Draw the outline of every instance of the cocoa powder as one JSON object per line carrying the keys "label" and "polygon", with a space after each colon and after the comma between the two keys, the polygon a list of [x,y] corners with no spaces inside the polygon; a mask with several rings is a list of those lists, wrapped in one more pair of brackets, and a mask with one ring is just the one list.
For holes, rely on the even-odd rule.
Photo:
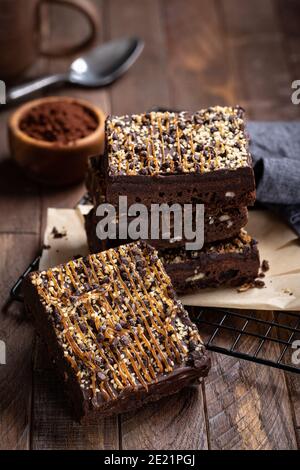
{"label": "cocoa powder", "polygon": [[20,129],[29,136],[35,139],[60,144],[68,144],[85,137],[95,131],[98,126],[98,121],[97,117],[91,110],[76,102],[59,101],[40,104],[32,108],[22,119],[20,123]]}

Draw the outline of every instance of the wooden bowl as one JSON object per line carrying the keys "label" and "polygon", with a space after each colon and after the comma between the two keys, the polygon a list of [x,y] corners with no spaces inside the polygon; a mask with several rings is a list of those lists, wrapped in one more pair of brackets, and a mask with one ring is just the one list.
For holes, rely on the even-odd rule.
{"label": "wooden bowl", "polygon": [[[28,102],[16,110],[11,116],[8,123],[8,132],[11,154],[14,159],[24,170],[28,176],[37,181],[47,185],[58,186],[67,185],[81,181],[84,177],[86,169],[88,156],[103,153],[104,141],[104,132],[105,116],[103,111],[84,100],[68,97],[47,97]],[[32,107],[43,104],[55,101],[68,102],[79,104],[91,110],[98,120],[98,127],[89,135],[67,144],[38,140],[28,135],[20,129],[20,123],[22,119]]]}

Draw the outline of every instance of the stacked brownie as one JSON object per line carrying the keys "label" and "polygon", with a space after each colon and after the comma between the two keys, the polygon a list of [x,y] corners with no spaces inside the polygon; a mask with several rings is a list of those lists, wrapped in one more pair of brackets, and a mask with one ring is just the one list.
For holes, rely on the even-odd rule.
{"label": "stacked brownie", "polygon": [[136,115],[107,118],[105,129],[105,155],[91,158],[87,180],[87,185],[94,207],[85,220],[90,250],[94,252],[131,241],[130,239],[100,241],[96,235],[96,226],[99,219],[96,215],[96,207],[103,202],[112,204],[117,210],[120,196],[127,196],[127,204],[143,203],[150,209],[153,204],[197,204],[205,204],[204,227],[205,246],[200,250],[187,250],[184,237],[154,240],[149,236],[144,240],[156,247],[177,292],[188,292],[198,288],[225,285],[240,285],[254,280],[258,273],[259,265],[259,256],[256,243],[243,229],[247,222],[247,207],[255,202],[255,184],[244,121],[244,113],[241,107],[223,107],[217,106],[192,113],[154,112]]}

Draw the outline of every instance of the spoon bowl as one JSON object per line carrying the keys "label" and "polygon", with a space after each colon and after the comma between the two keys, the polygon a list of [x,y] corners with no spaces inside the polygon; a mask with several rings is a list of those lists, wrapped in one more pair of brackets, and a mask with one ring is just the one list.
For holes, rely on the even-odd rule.
{"label": "spoon bowl", "polygon": [[78,58],[71,64],[68,72],[63,74],[56,74],[43,77],[22,85],[19,85],[8,90],[7,95],[6,103],[10,104],[23,99],[29,95],[41,90],[50,88],[54,85],[61,84],[70,83],[74,85],[91,88],[106,86],[112,83],[129,69],[137,59],[143,50],[144,44],[140,38],[128,37],[114,40],[92,49],[90,52]]}
{"label": "spoon bowl", "polygon": [[144,46],[142,41],[137,38],[123,38],[107,43],[100,47],[94,49],[86,55],[78,58],[71,64],[69,74],[69,83],[87,87],[98,87],[107,85],[113,82],[129,69],[129,68],[136,60],[142,51]]}

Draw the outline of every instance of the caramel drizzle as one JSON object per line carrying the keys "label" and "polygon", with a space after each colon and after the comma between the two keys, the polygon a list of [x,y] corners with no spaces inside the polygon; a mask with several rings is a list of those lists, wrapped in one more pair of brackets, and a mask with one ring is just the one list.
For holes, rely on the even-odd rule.
{"label": "caramel drizzle", "polygon": [[[181,358],[178,348],[186,353],[173,325],[169,321],[169,328],[172,333],[170,337],[166,333],[164,342],[166,353],[162,350],[153,333],[152,328],[159,334],[164,334],[166,330],[164,322],[165,313],[156,296],[150,296],[145,288],[143,280],[136,270],[134,279],[126,264],[124,265],[132,290],[130,291],[120,274],[116,260],[121,264],[119,256],[123,256],[134,265],[134,260],[131,250],[120,247],[119,250],[109,250],[108,252],[90,256],[88,259],[90,271],[82,259],[78,260],[79,265],[75,267],[74,261],[64,266],[64,271],[76,291],[80,285],[80,278],[75,268],[81,266],[83,272],[90,285],[93,281],[98,284],[106,275],[100,276],[108,258],[112,267],[118,278],[118,282],[112,282],[105,295],[96,291],[96,297],[91,296],[87,293],[81,295],[85,302],[80,302],[83,308],[77,310],[76,305],[64,316],[62,309],[55,302],[62,290],[71,292],[64,282],[62,269],[58,269],[57,279],[50,269],[47,273],[48,282],[52,282],[58,294],[54,295],[54,301],[44,292],[44,288],[39,286],[38,291],[45,301],[57,308],[60,314],[65,338],[69,347],[75,356],[79,357],[82,362],[90,371],[91,389],[95,397],[99,389],[105,400],[116,398],[116,392],[107,380],[101,381],[97,384],[96,372],[102,370],[96,360],[94,351],[83,352],[77,342],[85,344],[87,335],[97,346],[97,352],[112,375],[117,388],[121,390],[128,384],[136,388],[136,383],[134,378],[123,360],[118,347],[115,347],[116,356],[108,345],[104,343],[99,347],[95,334],[86,318],[93,318],[93,323],[98,332],[102,324],[91,302],[101,298],[101,305],[109,312],[106,318],[112,332],[115,331],[112,319],[117,322],[122,318],[126,323],[126,314],[114,301],[115,296],[119,294],[117,283],[125,293],[129,300],[126,306],[132,316],[136,321],[138,313],[150,338],[145,335],[142,327],[138,325],[136,334],[131,328],[123,330],[123,334],[128,332],[135,340],[121,349],[127,358],[138,381],[147,389],[149,383],[157,378],[157,374],[151,365],[151,356],[161,374],[165,370],[173,370],[168,361],[173,357],[171,351],[172,349],[178,362]],[[158,262],[159,269],[154,266],[152,272],[149,266],[149,259],[146,257],[148,272],[154,274],[159,283],[158,292],[164,293],[163,287],[169,283],[169,278],[165,275]],[[142,292],[149,303],[153,314],[149,316],[150,320],[143,314],[149,310],[138,292]],[[67,349],[65,356],[75,370],[79,372],[78,367],[72,356]],[[83,322],[85,326],[85,333],[81,330],[79,322]],[[109,361],[109,355],[117,367],[116,370]],[[110,296],[114,309],[108,300],[107,295]],[[67,298],[61,298],[62,303],[67,303]],[[136,306],[136,311],[132,308],[131,304]],[[75,312],[78,316],[78,321],[74,316]],[[147,354],[143,344],[151,355]],[[110,331],[103,333],[109,336]],[[140,250],[141,255],[143,259],[143,251]],[[100,269],[95,270],[100,263]],[[176,339],[176,344],[173,340],[173,335]],[[113,252],[116,257],[111,256]]]}
{"label": "caramel drizzle", "polygon": [[183,160],[182,156],[180,142],[180,137],[179,133],[178,120],[175,114],[174,116],[174,124],[176,128],[176,142],[178,154],[179,160],[182,165],[183,169],[185,169],[185,157]]}
{"label": "caramel drizzle", "polygon": [[[63,325],[66,330],[65,336],[74,354],[78,356],[87,368],[91,369],[94,373],[96,370],[101,371],[101,369],[96,363],[91,361],[91,351],[84,353],[80,348],[69,331],[70,327],[74,326],[76,330],[77,335],[76,336],[80,337],[83,343],[84,343],[85,338],[77,321],[75,321],[73,325],[71,319],[69,314],[66,322],[63,318]],[[113,375],[115,382],[119,388],[123,388],[122,384],[117,377],[113,368],[110,364],[102,350],[98,347],[98,352],[102,358],[107,364]],[[84,322],[90,337],[91,337],[97,345],[96,339],[91,329],[84,316],[80,315],[80,319]],[[116,394],[106,381],[104,386],[112,399],[116,397]],[[95,395],[95,383],[92,382],[92,387],[94,397]],[[93,359],[95,360],[95,356]]]}
{"label": "caramel drizzle", "polygon": [[164,144],[163,132],[162,125],[161,117],[159,116],[158,115],[157,122],[158,120],[158,125],[160,141],[162,156],[162,163],[165,163],[166,159],[165,157]]}
{"label": "caramel drizzle", "polygon": [[196,154],[194,145],[193,138],[192,134],[190,134],[190,146],[192,154],[192,157],[194,165],[198,164],[198,161],[196,159]]}
{"label": "caramel drizzle", "polygon": [[[126,365],[127,364],[121,363],[121,359],[119,354],[117,363],[119,367],[119,370],[122,366],[125,369],[126,377],[134,388],[136,388],[136,384],[129,371]],[[126,347],[125,349],[126,354],[127,352],[127,356],[131,363],[133,367],[134,368],[135,368],[135,364],[133,360],[132,361],[132,357]],[[107,300],[106,302],[106,306],[110,311],[113,316],[114,314],[114,310],[111,306]],[[125,319],[124,315],[123,315],[118,306],[117,307],[118,311],[119,311],[124,319]],[[142,384],[145,385],[144,381],[142,377],[139,377]],[[113,330],[114,326],[111,322],[110,319],[107,320],[111,323],[112,328]],[[138,377],[139,376],[139,372],[137,372]],[[116,321],[117,320],[119,319],[115,317]]]}
{"label": "caramel drizzle", "polygon": [[[152,325],[160,334],[163,334],[165,330],[165,326],[161,319],[159,315],[157,315],[157,311],[161,311],[160,312],[163,318],[165,314],[163,310],[157,301],[156,297],[149,296],[144,286],[143,280],[141,278],[137,273],[135,273],[138,277],[137,281],[139,286],[143,291],[154,312],[155,312],[155,317],[157,321],[161,326],[161,328],[157,325],[152,316],[150,316]],[[171,346],[174,350],[176,356],[178,361],[180,358],[176,346],[171,340]],[[138,292],[136,291],[135,284],[131,279],[131,275],[129,277],[132,287],[135,291],[138,297]],[[167,341],[169,338],[167,336],[165,344],[169,357],[171,354],[170,349],[168,348]],[[169,365],[167,360],[163,354],[162,358],[163,357],[167,370],[169,369]],[[119,250],[124,256],[126,254],[124,252],[122,253],[122,247],[119,247]],[[148,323],[144,316],[142,312],[138,313],[142,313],[142,317],[144,322],[146,320],[148,326]],[[129,256],[133,262],[132,255],[129,251]],[[145,309],[147,311],[146,305],[142,302]],[[159,355],[161,352],[159,349]],[[155,305],[152,303],[155,302]],[[150,330],[151,332],[151,327]],[[152,336],[152,331],[151,334]]]}
{"label": "caramel drizzle", "polygon": [[[132,356],[128,350],[128,348],[125,348],[125,352],[127,353],[127,356],[130,361],[133,368],[137,376],[142,384],[145,388],[148,388],[147,384],[144,380],[142,376],[140,375],[139,371],[136,367],[136,365]],[[122,373],[121,366],[125,369],[127,379],[128,379],[132,386],[136,388],[136,385],[129,372],[125,364],[120,362],[120,355],[119,355],[117,363],[119,367],[120,372]],[[106,309],[110,311],[111,316],[115,319],[116,323],[119,319],[116,315],[114,310],[106,299],[105,298],[106,305]],[[120,309],[118,305],[116,305],[119,315],[119,317],[126,321],[126,318],[124,314]],[[139,361],[139,357],[137,353],[131,345],[131,348],[133,351]],[[112,330],[114,326],[109,318],[108,320],[111,324]],[[113,302],[115,300],[114,299],[110,291],[110,295]],[[151,380],[152,379],[149,380],[147,375],[146,373],[146,377],[150,382]]]}
{"label": "caramel drizzle", "polygon": [[150,121],[151,125],[149,126],[150,140],[150,144],[152,148],[153,160],[153,161],[155,165],[155,169],[156,173],[159,173],[160,167],[158,160],[156,156],[154,140],[153,131],[154,126],[153,117],[153,113],[150,113]]}
{"label": "caramel drizzle", "polygon": [[[132,138],[129,133],[129,135],[127,137],[127,141],[129,150],[131,154],[132,159],[134,162],[135,158],[135,154],[134,147],[135,147],[134,142]],[[126,172],[127,174],[131,174],[133,172],[129,171],[129,162],[127,158],[126,161]]]}
{"label": "caramel drizzle", "polygon": [[[92,370],[98,369],[97,370],[101,371],[100,367],[90,360],[91,351],[87,354],[82,351],[72,335],[70,333],[70,327],[74,326],[78,337],[81,337],[83,344],[85,338],[77,321],[75,321],[73,325],[69,314],[66,321],[61,310],[59,309],[65,331],[66,329],[65,337],[71,349],[76,356],[78,356],[85,365]],[[98,348],[98,352],[111,371],[114,378],[115,382],[119,388],[124,388],[122,384],[117,377],[114,369],[109,362],[106,356],[103,352],[101,348]],[[68,262],[69,266],[73,273],[73,277],[70,273],[69,269],[66,269],[66,272],[75,283],[80,281],[74,267],[73,262]],[[85,325],[90,336],[97,345],[97,343],[95,336],[84,316],[80,314],[80,319]],[[116,397],[115,393],[108,383],[105,382],[101,389],[108,389],[104,395],[108,395],[112,398]],[[70,364],[77,368],[76,364],[69,354],[65,357],[72,363]],[[96,391],[96,385],[95,380],[92,380],[92,386],[93,394],[95,397]],[[82,264],[84,264],[82,260],[80,260]],[[113,360],[116,360],[115,356]],[[125,385],[127,382],[125,379]]]}
{"label": "caramel drizzle", "polygon": [[[180,355],[178,351],[177,346],[172,340],[172,339],[167,336],[166,337],[165,342],[165,346],[169,356],[171,355],[170,349],[169,349],[168,345],[168,341],[170,341],[170,344],[176,356],[177,361],[180,361]],[[164,312],[157,300],[156,297],[153,297],[149,296],[149,298],[152,308],[155,312],[158,310],[164,318]],[[163,294],[164,294],[163,290],[161,286],[164,286],[169,280],[165,275],[163,280],[162,278],[161,278],[156,268],[154,266],[154,270],[155,276],[159,278],[159,291]],[[174,334],[177,340],[177,343],[180,349],[184,352],[185,352],[182,346],[181,342],[178,337],[175,328],[172,329],[172,334]],[[159,322],[160,322],[163,327],[165,326],[160,317],[158,315],[157,318]],[[140,277],[140,285],[143,289],[145,293],[145,291],[142,279]],[[154,306],[152,302],[156,302]]]}
{"label": "caramel drizzle", "polygon": [[[135,342],[138,347],[139,351],[144,355],[145,353],[141,345],[137,336],[134,332],[132,332]],[[121,317],[127,324],[127,320],[126,317],[124,313],[119,307],[117,304],[115,307],[118,311],[120,319]],[[108,301],[106,301],[106,307],[110,312],[113,317],[115,313],[114,310]],[[138,361],[140,361],[138,352],[135,350],[132,344],[128,345],[134,353]],[[131,315],[136,319],[137,318],[134,311],[133,310],[129,304],[128,303],[127,307],[130,311]],[[150,363],[149,365],[150,374],[151,374],[153,378],[155,377],[155,373]],[[151,379],[146,370],[145,369],[144,373],[146,380],[151,381]],[[114,300],[113,297],[110,292],[110,296],[113,303]],[[115,319],[118,320],[118,318]]]}
{"label": "caramel drizzle", "polygon": [[[110,364],[106,354],[103,351],[104,348],[98,346],[98,350],[102,358],[106,363],[111,371],[116,382],[119,386],[119,388],[124,388],[123,386],[118,379],[115,373],[115,371],[111,364]],[[119,367],[119,372],[124,385],[127,385],[127,379],[126,375],[124,375],[122,370]],[[89,327],[91,337],[96,344],[98,343],[96,338],[92,330]],[[111,354],[114,361],[117,362],[117,358],[111,350],[108,350]],[[91,305],[89,303],[87,306],[87,310],[91,310],[94,314],[94,311]],[[86,326],[90,327],[89,326],[88,323],[86,322]],[[113,324],[111,324],[111,328],[113,329]],[[92,318],[91,316],[90,314],[90,318]],[[110,335],[106,335],[107,337]],[[86,321],[85,318],[83,319]],[[105,342],[104,345],[105,347]]]}
{"label": "caramel drizzle", "polygon": [[[160,162],[156,157],[155,152],[155,145],[157,141],[164,150],[162,134],[163,127],[162,122],[163,117],[165,121],[165,127],[168,133],[170,125],[170,113],[166,112],[162,113],[153,111],[150,115],[150,124],[142,122],[142,115],[136,116],[136,121],[141,127],[140,135],[142,139],[148,140],[147,144],[148,161],[147,163],[148,169],[150,164],[149,159],[149,145],[151,146],[153,155],[153,160],[155,164],[155,168],[152,173],[156,172],[161,168],[161,164],[166,161],[166,153],[162,149],[162,157]],[[221,144],[224,136],[224,132],[229,131],[229,116],[233,116],[236,121],[234,125],[239,132],[239,140],[243,139],[243,129],[239,121],[236,108],[228,107],[224,107],[224,115],[218,116],[219,110],[211,111],[204,109],[199,111],[198,114],[201,118],[210,120],[212,115],[216,117],[218,123],[225,127],[219,128]],[[121,171],[124,159],[119,152],[116,156],[112,149],[114,141],[108,135],[108,148],[114,160],[117,161],[119,172]],[[119,143],[120,149],[125,148],[135,156],[134,147],[130,144],[130,139],[134,138],[134,135],[125,135],[123,140],[120,136]],[[206,159],[202,151],[199,152],[201,163],[201,173],[206,172],[206,163],[209,169],[212,159],[212,155],[207,146],[206,150],[208,154]],[[184,169],[186,170],[187,158],[186,153],[182,159],[182,152],[180,151],[181,131],[176,127],[176,143],[178,154]],[[187,143],[202,125],[210,131],[212,125],[212,121],[208,125],[196,123],[188,124],[190,132],[186,134],[187,138]],[[217,150],[213,160],[215,169],[220,168],[220,154]],[[117,126],[112,119],[107,130],[110,132],[116,132]],[[131,171],[128,167],[128,161],[124,161],[128,174],[137,174],[138,170],[135,168]],[[130,126],[130,117],[123,117],[125,126]],[[157,126],[160,135],[153,137],[153,128]],[[170,167],[174,164],[174,160],[170,159]],[[148,132],[149,136],[147,139],[143,132]],[[176,113],[172,114],[176,122]],[[229,141],[228,146],[232,146]]]}
{"label": "caramel drizzle", "polygon": [[[157,350],[158,355],[162,355],[163,358],[163,353],[158,344],[155,338],[152,333],[151,328],[148,322],[141,309],[137,309],[140,316],[141,316],[147,330],[147,331],[153,342],[155,350],[148,341],[144,334],[140,334],[143,340],[152,354],[155,359],[158,366],[161,372],[163,372],[163,367],[160,360],[158,358],[155,349]],[[126,292],[131,301],[136,304],[138,299],[139,304],[142,304],[145,311],[148,310],[143,301],[139,296],[138,292],[132,280],[130,274],[129,276],[130,282],[135,294],[135,298],[134,298],[126,285],[121,278],[120,273],[118,269],[116,269],[115,265],[112,263],[115,268],[115,271],[118,277],[118,279],[122,287]],[[109,250],[106,252],[111,262],[112,262],[111,254]],[[130,273],[125,265],[125,267],[127,274]],[[121,254],[125,255],[124,252]]]}

